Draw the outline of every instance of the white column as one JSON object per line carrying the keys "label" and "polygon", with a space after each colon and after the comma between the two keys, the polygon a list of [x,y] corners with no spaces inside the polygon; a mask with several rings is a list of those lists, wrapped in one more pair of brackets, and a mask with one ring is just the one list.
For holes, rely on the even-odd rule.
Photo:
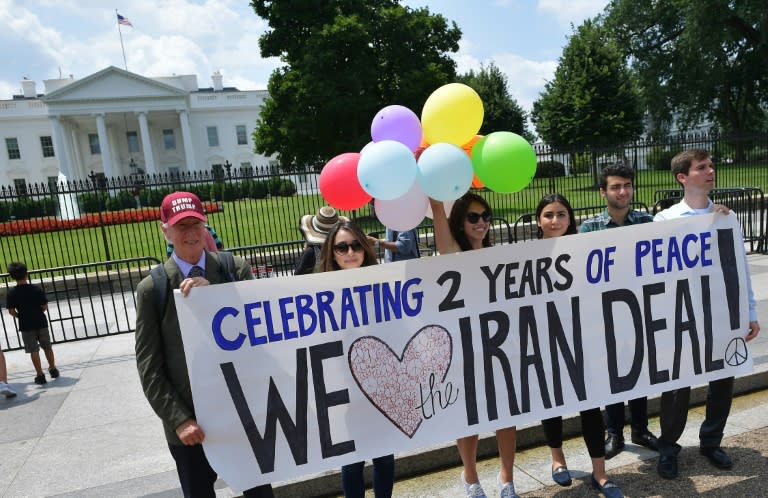
{"label": "white column", "polygon": [[72,161],[71,168],[75,177],[83,177],[83,167],[82,154],[80,148],[79,135],[76,127],[71,127],[70,132],[70,140],[72,155]]}
{"label": "white column", "polygon": [[113,164],[109,140],[104,118],[104,114],[101,113],[96,115],[97,130],[98,134],[103,166],[105,176],[110,179],[113,175]]}
{"label": "white column", "polygon": [[60,171],[68,180],[72,178],[71,164],[71,160],[66,147],[64,134],[61,123],[58,116],[49,116],[53,132],[54,149],[58,160]]}
{"label": "white column", "polygon": [[146,174],[156,174],[157,172],[154,161],[152,151],[152,147],[146,114],[147,113],[143,111],[137,113],[138,116],[140,132],[144,155],[145,165]]}
{"label": "white column", "polygon": [[197,169],[194,152],[188,113],[186,110],[178,110],[182,133],[182,137],[184,144],[184,150],[186,158],[187,171],[196,171]]}

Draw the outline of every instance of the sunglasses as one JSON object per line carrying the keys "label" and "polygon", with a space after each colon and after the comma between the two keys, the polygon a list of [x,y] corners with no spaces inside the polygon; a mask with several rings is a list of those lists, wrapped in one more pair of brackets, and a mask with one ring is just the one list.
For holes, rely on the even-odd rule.
{"label": "sunglasses", "polygon": [[346,255],[349,251],[350,247],[353,252],[363,252],[363,245],[359,241],[355,240],[350,243],[343,242],[333,245],[334,250],[337,255]]}
{"label": "sunglasses", "polygon": [[481,218],[485,222],[489,222],[492,218],[492,214],[487,210],[481,213],[473,212],[469,211],[466,215],[466,219],[468,222],[473,224],[478,222]]}

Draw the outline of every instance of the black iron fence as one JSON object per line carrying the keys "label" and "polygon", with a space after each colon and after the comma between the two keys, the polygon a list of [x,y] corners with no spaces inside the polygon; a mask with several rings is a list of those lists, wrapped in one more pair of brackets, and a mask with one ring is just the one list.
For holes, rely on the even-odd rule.
{"label": "black iron fence", "polygon": [[[158,225],[160,200],[169,192],[179,190],[194,191],[204,202],[210,224],[216,229],[226,248],[249,259],[258,279],[291,274],[304,244],[297,226],[301,215],[314,213],[324,202],[319,192],[317,172],[283,174],[267,169],[218,168],[211,171],[177,175],[135,175],[113,179],[93,174],[88,179],[68,182],[0,187],[0,272],[12,261],[24,261],[32,271],[33,278],[59,289],[60,281],[79,289],[68,289],[65,297],[49,289],[51,300],[71,304],[73,292],[81,292],[77,309],[91,308],[82,317],[57,311],[51,320],[71,324],[72,334],[65,326],[53,334],[57,341],[132,330],[132,318],[103,320],[110,313],[109,294],[124,295],[117,308],[132,309],[127,296],[152,262],[164,259],[166,244]],[[679,195],[679,188],[668,169],[672,155],[686,148],[703,148],[712,151],[718,172],[717,200],[737,210],[751,251],[768,251],[764,192],[768,185],[768,133],[729,137],[713,135],[685,135],[640,141],[615,147],[559,150],[537,145],[538,172],[528,187],[517,193],[481,192],[491,205],[498,220],[497,244],[533,238],[531,213],[542,196],[555,191],[567,196],[578,213],[587,215],[600,210],[604,203],[596,187],[598,171],[607,164],[622,160],[636,169],[635,201],[653,213]],[[383,231],[371,205],[343,214],[358,222],[366,233]],[[19,346],[14,324],[7,314],[2,314],[3,348]],[[429,254],[434,244],[429,219],[425,219],[419,230],[421,244]],[[7,275],[0,275],[0,305],[5,306],[3,287],[10,284]],[[93,286],[93,279],[109,284]],[[125,286],[115,292],[116,281]],[[119,278],[124,273],[130,276],[129,281]]]}

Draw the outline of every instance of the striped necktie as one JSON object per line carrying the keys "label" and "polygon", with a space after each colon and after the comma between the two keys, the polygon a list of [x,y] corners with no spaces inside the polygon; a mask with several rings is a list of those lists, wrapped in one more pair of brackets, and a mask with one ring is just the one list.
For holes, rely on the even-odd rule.
{"label": "striped necktie", "polygon": [[199,266],[196,265],[192,267],[187,276],[188,278],[199,277],[205,277],[205,270]]}

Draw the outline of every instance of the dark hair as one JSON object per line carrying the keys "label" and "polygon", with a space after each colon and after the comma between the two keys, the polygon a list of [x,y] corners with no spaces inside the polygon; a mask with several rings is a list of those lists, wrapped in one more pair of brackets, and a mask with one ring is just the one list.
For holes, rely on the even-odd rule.
{"label": "dark hair", "polygon": [[634,169],[622,162],[617,162],[603,168],[599,178],[599,186],[602,190],[606,190],[607,186],[607,180],[609,176],[615,176],[623,178],[627,178],[634,182],[635,174]]}
{"label": "dark hair", "polygon": [[21,262],[12,262],[7,266],[7,271],[14,280],[21,280],[25,278],[28,274],[28,270],[25,264]]}
{"label": "dark hair", "polygon": [[688,175],[693,160],[703,160],[709,158],[710,156],[709,152],[704,149],[691,149],[679,153],[672,158],[671,163],[671,170],[673,175],[677,180],[677,174],[683,174]]}
{"label": "dark hair", "polygon": [[[464,222],[470,206],[474,202],[482,204],[485,210],[492,214],[492,209],[486,200],[482,197],[474,193],[468,192],[455,201],[448,219],[449,227],[452,235],[462,251],[467,251],[473,249],[464,231]],[[489,229],[482,241],[483,247],[489,247],[492,245],[491,234],[491,230]]]}
{"label": "dark hair", "polygon": [[364,256],[361,267],[374,265],[378,263],[376,255],[366,236],[358,226],[350,221],[339,221],[330,229],[324,242],[321,247],[319,263],[317,267],[317,272],[337,271],[341,269],[334,258],[334,251],[335,237],[340,230],[344,230],[352,234],[358,242],[362,245]]}
{"label": "dark hair", "polygon": [[551,203],[558,202],[565,206],[569,216],[569,225],[564,235],[577,234],[576,223],[573,210],[568,200],[562,195],[557,193],[553,193],[543,197],[540,201],[535,212],[535,218],[537,222],[537,238],[540,239],[543,237],[543,232],[538,223],[539,218],[544,208]]}

